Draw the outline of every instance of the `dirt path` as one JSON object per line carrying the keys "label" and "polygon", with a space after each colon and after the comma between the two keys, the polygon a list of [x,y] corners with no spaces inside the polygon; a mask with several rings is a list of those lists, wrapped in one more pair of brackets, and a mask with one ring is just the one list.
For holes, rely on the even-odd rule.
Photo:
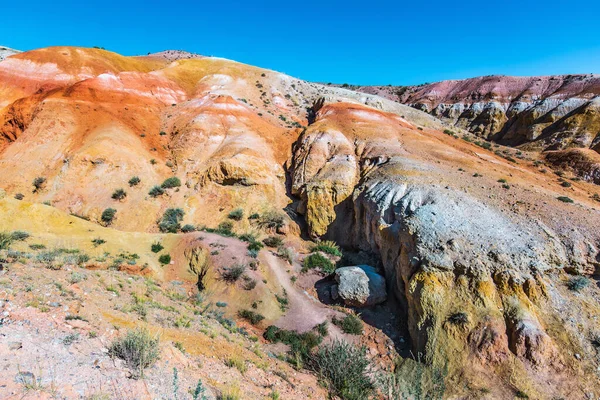
{"label": "dirt path", "polygon": [[[281,285],[287,292],[289,304],[289,308],[285,314],[274,324],[280,328],[302,332],[310,330],[316,325],[332,318],[333,316],[343,317],[343,314],[327,307],[306,292],[299,289],[292,284],[287,270],[291,268],[286,262],[269,251],[262,251],[260,257],[261,261],[271,269]],[[331,338],[340,338],[344,336],[337,326],[329,323],[329,333]]]}

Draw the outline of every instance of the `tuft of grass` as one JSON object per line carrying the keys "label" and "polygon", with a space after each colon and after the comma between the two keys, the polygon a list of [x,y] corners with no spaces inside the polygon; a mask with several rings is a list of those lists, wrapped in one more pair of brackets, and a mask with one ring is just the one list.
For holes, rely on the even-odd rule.
{"label": "tuft of grass", "polygon": [[101,221],[107,226],[111,225],[114,220],[117,210],[112,208],[108,208],[103,211],[103,212],[101,216]]}
{"label": "tuft of grass", "polygon": [[468,314],[464,312],[455,312],[448,317],[448,321],[454,325],[458,325],[463,326],[467,324],[468,324],[469,319],[468,318]]}
{"label": "tuft of grass", "polygon": [[283,241],[280,237],[276,236],[270,236],[264,239],[263,238],[263,242],[267,247],[278,248],[283,245]]}
{"label": "tuft of grass", "polygon": [[163,189],[167,189],[172,188],[179,187],[181,186],[181,182],[179,178],[177,177],[171,177],[169,178],[168,178],[164,181],[163,182],[160,187]]}
{"label": "tuft of grass", "polygon": [[157,185],[154,185],[148,193],[151,197],[155,198],[163,195],[165,192],[163,188]]}
{"label": "tuft of grass", "polygon": [[196,227],[194,225],[190,224],[185,224],[181,229],[181,230],[183,233],[187,233],[196,231]]}
{"label": "tuft of grass", "polygon": [[124,199],[127,195],[125,191],[122,189],[118,189],[114,191],[111,197],[112,199],[117,200],[119,201]]}
{"label": "tuft of grass", "polygon": [[133,176],[128,182],[129,186],[132,187],[137,186],[141,181],[141,179],[137,176]]}
{"label": "tuft of grass", "polygon": [[16,230],[18,231],[14,231],[10,234],[11,236],[13,241],[24,241],[28,239],[31,235],[28,232],[24,231]]}
{"label": "tuft of grass", "polygon": [[313,253],[306,257],[303,262],[302,272],[306,272],[309,270],[317,268],[321,269],[324,273],[333,273],[335,270],[335,265],[326,257],[319,253]]}
{"label": "tuft of grass", "polygon": [[314,252],[321,252],[335,256],[341,257],[342,253],[338,245],[333,241],[323,241],[319,243],[312,247],[311,251]]}
{"label": "tuft of grass", "polygon": [[179,208],[170,208],[165,211],[162,218],[158,223],[159,228],[161,232],[166,233],[177,233],[181,227],[180,223],[183,219],[184,213],[183,209]]}
{"label": "tuft of grass", "polygon": [[340,327],[344,333],[356,335],[362,334],[363,330],[363,324],[361,320],[356,316],[352,314],[347,314],[343,319],[333,318],[332,321],[334,324]]}
{"label": "tuft of grass", "polygon": [[572,291],[579,292],[583,290],[585,288],[590,284],[590,280],[588,278],[581,276],[577,276],[570,278],[567,284],[568,289]]}
{"label": "tuft of grass", "polygon": [[225,361],[225,365],[229,367],[230,368],[236,368],[241,374],[245,374],[247,371],[247,367],[245,361],[238,355],[234,355]]}
{"label": "tuft of grass", "polygon": [[375,388],[368,376],[371,367],[367,355],[366,347],[357,347],[346,342],[336,340],[329,344],[324,344],[311,356],[310,363],[310,367],[327,383],[332,394],[336,395],[345,400],[355,400],[368,399],[374,394]]}
{"label": "tuft of grass", "polygon": [[228,218],[236,221],[240,221],[243,217],[244,213],[243,209],[239,208],[233,210],[228,214]]}
{"label": "tuft of grass", "polygon": [[131,371],[134,378],[143,378],[144,370],[158,360],[160,354],[159,343],[159,337],[151,335],[146,329],[137,329],[136,330],[128,331],[125,336],[116,339],[109,345],[109,353],[112,357],[116,357],[122,359]]}
{"label": "tuft of grass", "polygon": [[106,243],[106,241],[104,239],[100,238],[96,238],[91,241],[95,248],[101,245]]}
{"label": "tuft of grass", "polygon": [[243,275],[246,270],[246,265],[242,264],[236,264],[230,267],[226,267],[221,271],[221,275],[223,279],[227,282],[232,283],[237,281]]}
{"label": "tuft of grass", "polygon": [[33,180],[32,184],[34,187],[33,193],[37,193],[38,191],[42,190],[44,185],[46,181],[46,178],[42,177],[37,177]]}
{"label": "tuft of grass", "polygon": [[154,253],[158,253],[165,248],[164,247],[159,241],[152,243],[151,247],[151,251]]}
{"label": "tuft of grass", "polygon": [[278,229],[282,228],[285,224],[285,216],[279,212],[270,211],[260,216],[258,220],[258,224],[261,228],[266,229]]}
{"label": "tuft of grass", "polygon": [[251,323],[252,325],[256,325],[266,318],[263,315],[258,313],[251,310],[250,310],[243,309],[238,311],[238,315],[239,317],[244,319]]}
{"label": "tuft of grass", "polygon": [[556,198],[558,200],[565,203],[574,203],[574,201],[570,198],[566,196],[560,196]]}

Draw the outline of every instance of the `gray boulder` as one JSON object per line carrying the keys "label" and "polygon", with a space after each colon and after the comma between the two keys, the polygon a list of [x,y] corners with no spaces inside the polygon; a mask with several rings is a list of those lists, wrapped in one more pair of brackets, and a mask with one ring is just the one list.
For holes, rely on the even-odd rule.
{"label": "gray boulder", "polygon": [[346,305],[357,307],[365,307],[375,305],[384,302],[387,298],[387,294],[385,280],[383,276],[377,273],[375,268],[367,265],[360,265],[358,266],[343,267],[336,270],[335,275],[335,279],[338,285],[332,288],[332,295],[334,291],[337,297],[341,298]]}

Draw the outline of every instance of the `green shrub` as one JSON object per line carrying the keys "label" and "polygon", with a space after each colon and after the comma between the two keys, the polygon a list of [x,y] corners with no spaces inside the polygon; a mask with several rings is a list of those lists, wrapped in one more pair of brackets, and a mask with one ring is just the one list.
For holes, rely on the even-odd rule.
{"label": "green shrub", "polygon": [[216,233],[221,235],[230,237],[236,235],[232,232],[233,226],[233,224],[229,221],[225,221],[221,223],[220,223],[215,231]]}
{"label": "green shrub", "polygon": [[249,215],[248,219],[251,220],[256,220],[260,218],[260,215],[257,213],[251,213],[253,214]]}
{"label": "green shrub", "polygon": [[574,201],[570,198],[566,196],[561,196],[557,197],[558,200],[565,203],[573,203]]}
{"label": "green shrub", "polygon": [[107,242],[103,239],[99,238],[96,238],[91,241],[95,248],[101,245],[106,243]]}
{"label": "green shrub", "polygon": [[114,191],[111,197],[116,200],[122,200],[127,196],[126,192],[122,189],[118,189]]}
{"label": "green shrub", "polygon": [[370,371],[370,363],[367,357],[367,352],[366,347],[356,347],[343,341],[337,341],[321,346],[310,359],[310,366],[321,378],[329,384],[330,391],[334,394],[345,400],[359,400],[368,399],[374,392],[374,387],[371,381],[367,375]]}
{"label": "green shrub", "polygon": [[225,267],[221,272],[222,279],[229,283],[235,282],[243,275],[246,269],[246,265],[242,264],[236,264],[230,267]]}
{"label": "green shrub", "polygon": [[129,186],[132,187],[137,186],[141,181],[140,177],[134,176],[128,181]]}
{"label": "green shrub", "polygon": [[244,212],[243,209],[239,208],[237,208],[229,213],[228,216],[229,219],[234,219],[232,220],[240,221],[243,217]]}
{"label": "green shrub", "polygon": [[581,276],[577,276],[570,278],[568,282],[567,283],[567,287],[572,291],[579,292],[585,288],[590,284],[590,280],[588,278]]}
{"label": "green shrub", "polygon": [[335,242],[331,241],[323,241],[319,243],[312,247],[311,251],[314,252],[321,252],[335,256],[341,257],[342,253],[339,247]]}
{"label": "green shrub", "polygon": [[245,281],[243,287],[244,289],[249,291],[254,289],[256,287],[257,283],[257,281],[256,280],[245,276]]}
{"label": "green shrub", "polygon": [[567,188],[571,187],[572,185],[571,183],[567,181],[563,181],[562,183],[561,181],[561,186]]}
{"label": "green shrub", "polygon": [[0,232],[0,250],[6,250],[10,248],[10,246],[14,240],[12,234],[7,232]]}
{"label": "green shrub", "polygon": [[177,177],[169,177],[171,178],[167,178],[161,185],[161,188],[165,189],[178,187],[181,186],[181,182],[179,178]]}
{"label": "green shrub", "polygon": [[257,241],[253,241],[248,244],[248,250],[251,251],[255,251],[257,252],[264,247],[262,243]]}
{"label": "green shrub", "polygon": [[238,238],[242,241],[250,243],[256,241],[257,237],[254,233],[245,233],[238,236]]}
{"label": "green shrub", "polygon": [[237,312],[239,317],[244,319],[251,323],[252,325],[256,325],[266,318],[262,315],[253,311],[244,309]]}
{"label": "green shrub", "polygon": [[171,261],[171,256],[168,254],[164,254],[160,255],[159,259],[158,259],[161,264],[166,265],[170,263]]}
{"label": "green shrub", "polygon": [[34,187],[34,188],[33,192],[35,193],[41,190],[43,187],[46,181],[46,178],[42,177],[37,177],[33,180],[32,184]]}
{"label": "green shrub", "polygon": [[159,357],[160,352],[159,345],[159,338],[150,334],[147,330],[139,329],[132,331],[128,331],[125,336],[114,340],[109,347],[109,355],[122,359],[131,370],[135,378],[143,377],[144,369],[153,364]]}
{"label": "green shrub", "polygon": [[306,272],[311,269],[320,268],[323,272],[328,273],[333,273],[335,270],[335,265],[326,257],[319,253],[313,253],[304,259],[303,263],[302,272]]}
{"label": "green shrub", "polygon": [[24,241],[28,239],[31,235],[28,232],[24,231],[16,230],[18,231],[13,231],[11,234],[13,240],[16,241]]}
{"label": "green shrub", "polygon": [[181,227],[180,223],[182,220],[184,215],[184,211],[180,208],[170,208],[165,211],[162,218],[158,223],[159,228],[161,232],[166,233],[177,233]]}
{"label": "green shrub", "polygon": [[281,329],[275,326],[271,325],[264,332],[263,337],[270,342],[274,343],[278,343],[280,342],[289,345],[291,354],[298,355],[303,359],[307,359],[310,354],[312,349],[319,345],[322,341],[322,337],[314,332],[311,331],[300,333],[293,331]]}
{"label": "green shrub", "polygon": [[258,220],[258,225],[264,229],[277,229],[282,228],[285,224],[285,216],[279,213],[272,211],[263,214]]}
{"label": "green shrub", "polygon": [[361,320],[356,316],[352,314],[348,314],[342,319],[333,318],[332,322],[336,325],[340,327],[344,333],[358,335],[362,334],[363,330],[363,324]]}
{"label": "green shrub", "polygon": [[151,247],[151,251],[154,253],[158,253],[165,247],[158,241],[153,243],[152,243]]}
{"label": "green shrub", "polygon": [[292,264],[294,260],[294,252],[292,248],[290,247],[280,246],[278,249],[277,254],[279,257],[285,260],[290,264]]}
{"label": "green shrub", "polygon": [[189,224],[185,224],[181,229],[182,232],[187,233],[196,231],[196,227],[193,225]]}
{"label": "green shrub", "polygon": [[113,221],[115,217],[117,210],[112,208],[109,208],[104,210],[101,216],[102,221],[106,226],[110,225]]}
{"label": "green shrub", "polygon": [[152,197],[155,198],[160,196],[164,194],[164,189],[157,185],[156,185],[152,187],[148,194]]}
{"label": "green shrub", "polygon": [[263,243],[268,247],[277,248],[283,245],[283,241],[280,237],[276,236],[270,236],[264,239],[263,238]]}

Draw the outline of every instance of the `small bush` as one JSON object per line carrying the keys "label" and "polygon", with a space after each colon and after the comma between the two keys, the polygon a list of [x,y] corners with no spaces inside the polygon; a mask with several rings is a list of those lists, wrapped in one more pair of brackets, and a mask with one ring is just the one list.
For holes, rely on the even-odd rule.
{"label": "small bush", "polygon": [[159,357],[159,338],[150,334],[147,330],[137,329],[139,330],[130,331],[123,337],[115,339],[109,346],[109,354],[113,357],[117,357],[125,361],[125,363],[131,370],[135,378],[143,377],[144,369],[153,364]]}
{"label": "small bush", "polygon": [[256,241],[257,237],[254,233],[245,233],[238,236],[238,238],[242,241],[250,243]]}
{"label": "small bush", "polygon": [[335,242],[331,241],[322,241],[316,245],[310,250],[313,252],[321,252],[335,256],[341,257],[342,253],[339,247]]}
{"label": "small bush", "polygon": [[268,247],[277,248],[283,245],[283,241],[280,237],[276,236],[270,236],[264,239],[263,238],[263,243]]}
{"label": "small bush", "polygon": [[247,367],[243,359],[242,359],[237,355],[226,360],[225,365],[231,368],[236,368],[241,374],[245,374],[246,371],[247,373]]}
{"label": "small bush", "polygon": [[570,278],[567,284],[568,289],[572,291],[579,292],[588,286],[590,282],[588,278],[581,276],[578,276]]}
{"label": "small bush", "polygon": [[239,208],[236,209],[232,211],[228,214],[228,218],[236,221],[240,221],[243,217],[244,211],[243,213],[243,209]]}
{"label": "small bush", "polygon": [[319,253],[313,253],[304,259],[303,263],[302,272],[306,272],[311,269],[320,268],[323,272],[328,273],[333,273],[335,270],[335,265],[326,257]]}
{"label": "small bush", "polygon": [[556,198],[558,200],[565,203],[573,203],[574,201],[570,198],[566,196],[560,196]]}
{"label": "small bush", "polygon": [[168,254],[164,254],[160,255],[159,259],[158,259],[161,264],[166,265],[170,263],[171,261],[171,256]]}
{"label": "small bush", "polygon": [[18,200],[22,200],[24,199],[24,195],[20,193],[16,193],[18,194],[15,194],[14,198]]}
{"label": "small bush", "polygon": [[118,189],[114,191],[111,197],[115,200],[122,200],[127,196],[126,192],[122,189]]}
{"label": "small bush", "polygon": [[245,280],[243,287],[244,289],[249,291],[254,289],[256,287],[257,283],[258,282],[254,279],[249,278]]}
{"label": "small bush", "polygon": [[337,340],[331,343],[321,346],[311,358],[310,363],[311,368],[325,381],[329,383],[330,391],[345,400],[357,400],[368,399],[374,392],[374,387],[368,376],[370,369],[370,363],[367,357],[367,352],[366,347],[356,347],[346,342]]}
{"label": "small bush", "polygon": [[155,198],[163,195],[164,193],[164,189],[157,185],[156,185],[152,187],[148,194],[152,197]]}
{"label": "small bush", "polygon": [[157,241],[157,242],[152,243],[151,247],[151,251],[154,253],[159,253],[162,249],[163,251],[164,247],[161,243]]}
{"label": "small bush", "polygon": [[181,186],[181,182],[179,178],[177,177],[169,177],[171,178],[167,178],[161,185],[161,188],[165,189],[179,187]]}
{"label": "small bush", "polygon": [[237,264],[230,267],[223,268],[221,272],[222,279],[226,281],[227,282],[231,282],[229,283],[236,282],[243,275],[246,269],[246,266],[242,264]]}
{"label": "small bush", "polygon": [[177,233],[181,227],[180,223],[184,215],[184,211],[180,208],[168,208],[165,212],[162,218],[158,223],[159,228],[161,232],[166,233]]}
{"label": "small bush", "polygon": [[244,309],[237,312],[239,317],[244,319],[251,323],[252,325],[256,325],[266,318],[262,315],[253,311]]}
{"label": "small bush", "polygon": [[250,220],[256,220],[260,218],[260,215],[257,213],[253,213],[247,218]]}
{"label": "small bush", "polygon": [[310,331],[302,333],[281,329],[275,326],[271,325],[264,332],[263,337],[270,342],[275,343],[281,342],[290,346],[290,352],[294,355],[298,355],[304,359],[307,359],[310,354],[312,349],[317,346],[322,342],[322,337],[314,332]]}
{"label": "small bush", "polygon": [[229,221],[225,221],[221,223],[220,223],[215,231],[216,233],[221,235],[224,236],[235,236],[235,235],[232,230],[233,228],[233,224]]}
{"label": "small bush", "polygon": [[189,224],[185,224],[181,229],[181,230],[183,233],[187,233],[196,231],[196,227],[193,225]]}
{"label": "small bush", "polygon": [[129,186],[132,187],[137,186],[141,181],[140,177],[134,176],[128,181]]}
{"label": "small bush", "polygon": [[110,225],[113,221],[115,217],[117,210],[112,208],[109,208],[104,210],[101,216],[102,221],[106,226]]}
{"label": "small bush", "polygon": [[96,238],[91,241],[95,248],[101,245],[106,243],[107,242],[103,239],[99,238]]}
{"label": "small bush", "polygon": [[336,325],[340,327],[344,333],[358,335],[362,334],[363,330],[363,324],[361,320],[356,316],[352,314],[348,314],[342,319],[333,318],[332,322]]}
{"label": "small bush", "polygon": [[571,183],[567,181],[563,181],[562,183],[561,181],[561,186],[567,188],[571,187],[572,185]]}
{"label": "small bush", "polygon": [[277,254],[279,257],[285,260],[290,264],[292,264],[294,260],[294,254],[295,256],[293,249],[289,247],[280,246],[278,249]]}
{"label": "small bush", "polygon": [[43,187],[46,181],[46,178],[42,177],[37,177],[33,180],[32,184],[34,187],[34,188],[33,192],[35,193],[41,190]]}
{"label": "small bush", "polygon": [[258,225],[264,229],[277,229],[282,228],[285,224],[285,216],[279,213],[271,211],[264,214],[258,219]]}
{"label": "small bush", "polygon": [[0,232],[0,250],[7,250],[11,247],[10,246],[14,240],[12,234],[13,233],[4,232]]}
{"label": "small bush", "polygon": [[249,243],[247,248],[248,248],[249,251],[255,251],[257,252],[263,248],[263,244],[261,242],[255,241],[253,241]]}
{"label": "small bush", "polygon": [[13,240],[16,241],[24,241],[28,239],[31,235],[28,232],[24,231],[13,231],[11,234]]}

